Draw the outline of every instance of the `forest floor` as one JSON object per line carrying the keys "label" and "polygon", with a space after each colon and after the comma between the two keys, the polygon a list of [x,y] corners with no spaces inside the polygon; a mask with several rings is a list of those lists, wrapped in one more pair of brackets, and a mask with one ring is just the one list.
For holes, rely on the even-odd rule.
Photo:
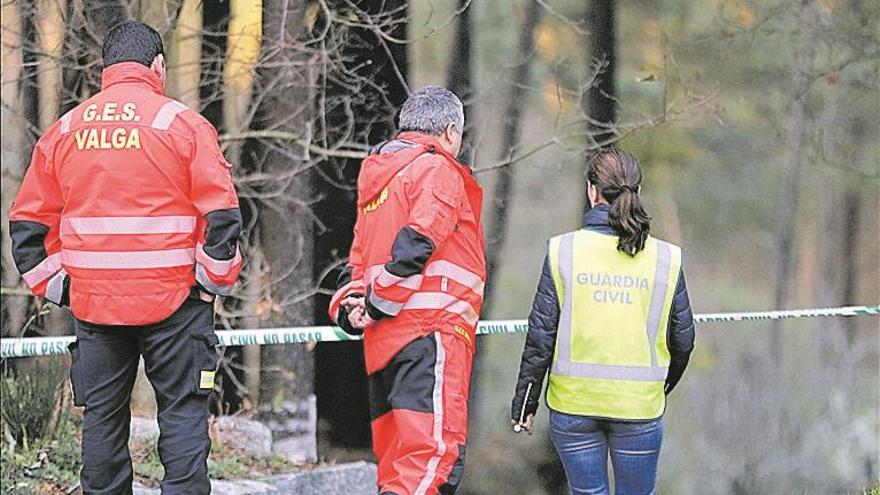
{"label": "forest floor", "polygon": [[[34,442],[24,442],[16,447],[5,427],[0,464],[0,491],[5,495],[22,495],[36,493],[54,495],[70,495],[80,493],[79,482],[81,435],[79,418],[74,414],[68,414],[58,420],[47,436]],[[264,457],[254,456],[213,441],[208,461],[209,476],[216,480],[253,479],[300,470],[309,466],[295,465],[284,456],[274,454]],[[164,473],[157,451],[157,437],[153,436],[143,440],[133,440],[130,446],[136,481],[147,487],[157,487]]]}

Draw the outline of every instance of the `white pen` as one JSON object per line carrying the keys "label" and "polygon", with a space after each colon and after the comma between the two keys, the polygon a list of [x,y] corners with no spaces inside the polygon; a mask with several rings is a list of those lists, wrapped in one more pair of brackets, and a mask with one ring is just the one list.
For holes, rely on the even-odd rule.
{"label": "white pen", "polygon": [[522,406],[518,424],[514,425],[513,429],[516,434],[522,432],[525,426],[524,419],[525,421],[525,412],[526,406],[530,396],[531,389],[533,384],[529,381],[524,401]]}

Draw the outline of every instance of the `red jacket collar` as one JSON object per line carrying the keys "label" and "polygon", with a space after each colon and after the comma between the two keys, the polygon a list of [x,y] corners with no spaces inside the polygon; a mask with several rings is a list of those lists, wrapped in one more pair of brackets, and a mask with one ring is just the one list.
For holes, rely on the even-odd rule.
{"label": "red jacket collar", "polygon": [[110,66],[104,69],[102,73],[102,85],[101,89],[105,90],[109,87],[118,84],[134,84],[142,86],[151,91],[158,94],[163,94],[163,85],[157,74],[142,64],[135,62],[122,62]]}
{"label": "red jacket collar", "polygon": [[413,142],[415,143],[433,147],[435,152],[442,155],[455,164],[469,169],[470,168],[458,162],[457,158],[448,152],[443,148],[435,137],[424,133],[412,131],[406,131],[398,134],[395,139],[398,139]]}

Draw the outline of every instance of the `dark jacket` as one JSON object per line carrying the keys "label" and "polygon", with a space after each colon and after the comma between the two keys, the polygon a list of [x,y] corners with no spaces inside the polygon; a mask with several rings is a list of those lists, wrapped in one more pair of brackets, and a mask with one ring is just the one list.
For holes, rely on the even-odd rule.
{"label": "dark jacket", "polygon": [[[548,258],[545,256],[542,272],[528,321],[529,330],[522,356],[519,375],[511,410],[511,417],[519,422],[529,382],[533,384],[525,409],[525,415],[533,414],[537,411],[544,378],[547,374],[553,359],[560,312],[560,308]],[[680,379],[686,367],[694,344],[695,334],[694,324],[683,269],[679,275],[670,313],[667,331],[667,344],[671,358],[664,391],[669,394]],[[600,204],[588,211],[584,218],[584,228],[591,231],[617,236],[608,221],[609,205]]]}

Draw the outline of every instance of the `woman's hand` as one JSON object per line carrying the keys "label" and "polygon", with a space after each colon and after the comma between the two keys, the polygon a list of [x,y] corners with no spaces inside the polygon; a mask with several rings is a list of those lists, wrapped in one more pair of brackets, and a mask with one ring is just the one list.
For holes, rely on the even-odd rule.
{"label": "woman's hand", "polygon": [[[511,419],[511,423],[514,427],[514,431],[518,433],[524,430],[530,435],[533,433],[534,419],[534,414],[529,414],[525,419],[524,423],[520,423],[514,419]],[[516,429],[518,425],[520,429]]]}

